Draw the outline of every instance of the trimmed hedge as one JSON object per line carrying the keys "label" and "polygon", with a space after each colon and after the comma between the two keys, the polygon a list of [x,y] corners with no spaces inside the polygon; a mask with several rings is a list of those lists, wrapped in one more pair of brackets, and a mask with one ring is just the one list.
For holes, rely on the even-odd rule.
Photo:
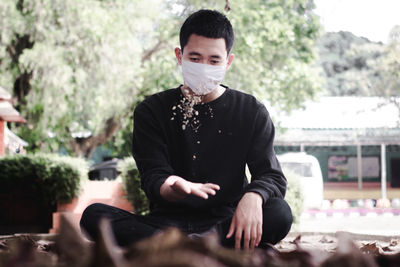
{"label": "trimmed hedge", "polygon": [[289,205],[291,207],[294,221],[295,224],[300,222],[299,221],[300,217],[304,209],[304,198],[300,182],[300,177],[298,176],[294,173],[290,171],[284,169],[283,171],[288,181],[287,189],[285,199]]}
{"label": "trimmed hedge", "polygon": [[34,155],[13,155],[0,158],[0,193],[4,193],[11,192],[16,189],[31,191],[41,196],[43,201],[52,205],[59,203],[69,203],[73,198],[78,196],[80,187],[80,183],[83,179],[87,179],[88,166],[85,160],[81,159],[48,154],[36,154]]}
{"label": "trimmed hedge", "polygon": [[141,182],[138,169],[134,160],[132,157],[128,157],[118,163],[118,169],[127,195],[127,199],[130,201],[134,208],[135,213],[143,215],[149,213],[149,203],[145,193],[141,188]]}

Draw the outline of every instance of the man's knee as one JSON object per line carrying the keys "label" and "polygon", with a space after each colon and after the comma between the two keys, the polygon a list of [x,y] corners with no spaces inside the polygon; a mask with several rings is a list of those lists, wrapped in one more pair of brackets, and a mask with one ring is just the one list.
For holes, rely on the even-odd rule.
{"label": "man's knee", "polygon": [[277,198],[272,198],[267,201],[267,202],[265,207],[269,216],[274,216],[272,217],[276,219],[276,222],[278,222],[283,225],[287,225],[291,226],[293,222],[293,218],[291,209],[287,202],[283,199]]}
{"label": "man's knee", "polygon": [[108,206],[101,203],[95,203],[90,205],[83,211],[80,221],[80,225],[81,229],[82,230],[87,234],[93,238],[96,237],[98,224],[100,220],[102,215],[104,215],[104,211],[106,208]]}
{"label": "man's knee", "polygon": [[99,216],[102,212],[101,212],[104,208],[105,205],[101,203],[94,203],[85,208],[85,209],[82,214],[81,221],[80,219],[80,224],[86,224],[86,222],[91,221]]}
{"label": "man's knee", "polygon": [[287,235],[290,230],[291,226],[293,222],[293,218],[291,209],[285,200],[278,198],[272,198],[267,201],[263,207],[263,231],[265,234],[265,242],[275,244],[281,240]]}

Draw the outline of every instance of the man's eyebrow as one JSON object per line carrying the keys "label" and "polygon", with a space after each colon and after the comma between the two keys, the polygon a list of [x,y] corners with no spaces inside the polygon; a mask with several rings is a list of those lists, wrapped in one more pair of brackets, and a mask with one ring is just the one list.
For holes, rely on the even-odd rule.
{"label": "man's eyebrow", "polygon": [[217,59],[221,59],[221,56],[217,55],[211,55],[211,58]]}
{"label": "man's eyebrow", "polygon": [[193,52],[189,52],[189,55],[194,56],[203,56],[199,53],[194,51]]}

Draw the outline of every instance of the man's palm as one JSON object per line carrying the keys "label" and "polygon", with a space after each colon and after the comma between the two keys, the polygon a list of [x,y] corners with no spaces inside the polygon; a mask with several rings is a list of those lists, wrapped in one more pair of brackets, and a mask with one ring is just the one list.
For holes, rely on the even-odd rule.
{"label": "man's palm", "polygon": [[194,195],[200,197],[207,200],[209,195],[215,195],[217,190],[221,189],[218,185],[210,183],[194,183],[186,180],[178,176],[172,175],[174,176],[169,176],[160,189],[160,193],[163,198],[170,201],[177,201],[185,198],[190,195]]}

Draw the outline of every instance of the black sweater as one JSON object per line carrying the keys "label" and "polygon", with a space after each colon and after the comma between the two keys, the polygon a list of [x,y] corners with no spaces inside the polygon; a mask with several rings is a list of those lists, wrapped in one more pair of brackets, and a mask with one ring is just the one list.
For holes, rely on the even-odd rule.
{"label": "black sweater", "polygon": [[[283,198],[286,190],[286,180],[283,174],[273,149],[274,127],[268,112],[264,106],[252,96],[226,87],[225,92],[218,98],[211,102],[194,106],[194,117],[186,119],[181,111],[183,96],[179,87],[152,95],[136,106],[134,113],[133,147],[132,151],[141,177],[142,187],[150,202],[150,208],[153,214],[158,214],[174,217],[197,218],[203,216],[214,218],[218,218],[232,215],[237,203],[245,192],[257,192],[262,196],[264,203],[269,198],[274,197]],[[208,182],[218,184],[221,188],[215,196],[211,196],[206,200],[193,196],[174,203],[164,200],[160,195],[160,187],[169,175],[177,175],[190,181],[204,183]],[[251,183],[248,183],[245,173],[245,166],[247,162],[251,175]]]}

